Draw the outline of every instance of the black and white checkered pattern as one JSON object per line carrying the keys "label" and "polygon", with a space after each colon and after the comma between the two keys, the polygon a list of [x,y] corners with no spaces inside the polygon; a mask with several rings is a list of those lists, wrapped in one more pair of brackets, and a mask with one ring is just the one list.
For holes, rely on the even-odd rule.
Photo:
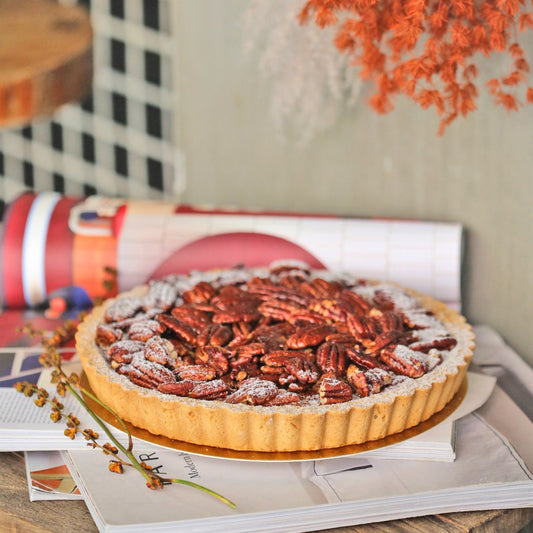
{"label": "black and white checkered pattern", "polygon": [[69,195],[84,195],[97,194],[135,198],[172,198],[184,174],[177,163],[181,160],[173,132],[174,109],[172,104],[173,46],[170,10],[172,0],[78,0],[90,9],[94,33],[94,52],[95,72],[92,92],[83,102],[64,106],[57,111],[52,118],[37,120],[23,128],[0,130],[0,190],[2,211],[6,203],[24,190],[52,190]]}

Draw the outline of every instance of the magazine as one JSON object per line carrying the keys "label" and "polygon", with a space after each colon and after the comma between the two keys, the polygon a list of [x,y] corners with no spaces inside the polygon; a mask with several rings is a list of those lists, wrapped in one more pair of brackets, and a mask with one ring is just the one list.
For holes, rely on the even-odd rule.
{"label": "magazine", "polygon": [[[161,491],[148,491],[134,470],[116,476],[106,470],[107,457],[80,450],[66,451],[67,463],[83,494],[94,521],[101,532],[160,531],[209,532],[295,531],[313,530],[454,511],[512,508],[530,506],[533,502],[533,476],[529,467],[516,452],[512,444],[479,414],[470,414],[457,422],[457,457],[453,463],[406,460],[385,461],[377,459],[357,457],[339,467],[330,461],[294,463],[252,463],[198,456],[148,447],[139,448],[136,454],[167,476],[189,479],[222,493],[236,504],[236,510],[200,491],[179,485],[166,487]],[[487,417],[514,417],[518,408],[507,398],[500,402],[503,393],[500,389],[498,396],[488,400]],[[519,429],[514,436],[528,443],[533,441],[533,427],[523,432]],[[478,449],[483,442],[483,453]]]}
{"label": "magazine", "polygon": [[65,462],[63,454],[58,451],[49,451],[43,452],[36,451],[32,452],[25,452],[25,461],[30,501],[49,500],[75,500],[83,498]]}

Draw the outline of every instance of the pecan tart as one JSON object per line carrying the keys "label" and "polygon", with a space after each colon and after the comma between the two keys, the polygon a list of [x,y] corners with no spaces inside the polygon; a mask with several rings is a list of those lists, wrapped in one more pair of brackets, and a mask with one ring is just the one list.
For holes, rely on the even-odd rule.
{"label": "pecan tart", "polygon": [[95,308],[78,329],[77,345],[87,378],[95,394],[127,421],[152,433],[195,444],[241,450],[266,451],[305,451],[340,447],[379,439],[419,424],[443,408],[457,392],[465,376],[474,346],[474,336],[465,319],[442,303],[390,283],[369,281],[312,269],[298,262],[283,262],[264,268],[244,268],[169,276],[132,290]]}

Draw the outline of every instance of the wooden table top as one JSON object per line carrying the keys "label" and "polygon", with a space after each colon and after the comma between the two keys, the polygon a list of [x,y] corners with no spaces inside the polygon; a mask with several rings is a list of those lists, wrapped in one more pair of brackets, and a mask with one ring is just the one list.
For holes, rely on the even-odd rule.
{"label": "wooden table top", "polygon": [[[24,457],[22,453],[9,452],[0,454],[0,531],[8,531],[20,533],[70,533],[74,530],[78,533],[95,533],[97,529],[86,506],[83,501],[44,501],[30,502],[28,492],[24,462]],[[533,532],[533,508],[521,509],[475,512],[455,513],[391,521],[374,524],[329,529],[327,533],[369,533],[378,531],[382,533],[414,532],[451,533],[493,533]]]}
{"label": "wooden table top", "polygon": [[24,124],[37,116],[48,114],[64,103],[78,99],[90,90],[92,75],[92,48],[93,36],[89,15],[84,8],[65,5],[48,0],[0,0],[0,126],[4,127]]}

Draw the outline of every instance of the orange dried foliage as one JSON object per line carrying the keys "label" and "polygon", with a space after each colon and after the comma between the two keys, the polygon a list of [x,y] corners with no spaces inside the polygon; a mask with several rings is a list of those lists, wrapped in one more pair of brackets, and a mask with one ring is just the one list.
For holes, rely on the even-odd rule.
{"label": "orange dried foliage", "polygon": [[[530,67],[522,48],[516,40],[519,33],[533,28],[533,13],[524,12],[527,0],[308,0],[300,14],[300,23],[306,23],[311,20],[320,27],[339,24],[335,43],[340,52],[348,54],[359,68],[361,77],[374,82],[376,90],[368,102],[378,113],[386,113],[393,109],[393,98],[399,94],[404,94],[425,109],[433,106],[441,118],[439,134],[459,116],[465,116],[476,109],[477,88],[474,82],[479,73],[474,57],[479,53],[488,56],[495,52],[505,52],[512,58],[511,71],[485,83],[496,104],[502,105],[508,110],[516,110],[525,103],[533,103],[533,88],[527,84]],[[347,15],[342,23],[338,23],[341,14]],[[525,87],[525,96],[521,96],[520,89]]]}

